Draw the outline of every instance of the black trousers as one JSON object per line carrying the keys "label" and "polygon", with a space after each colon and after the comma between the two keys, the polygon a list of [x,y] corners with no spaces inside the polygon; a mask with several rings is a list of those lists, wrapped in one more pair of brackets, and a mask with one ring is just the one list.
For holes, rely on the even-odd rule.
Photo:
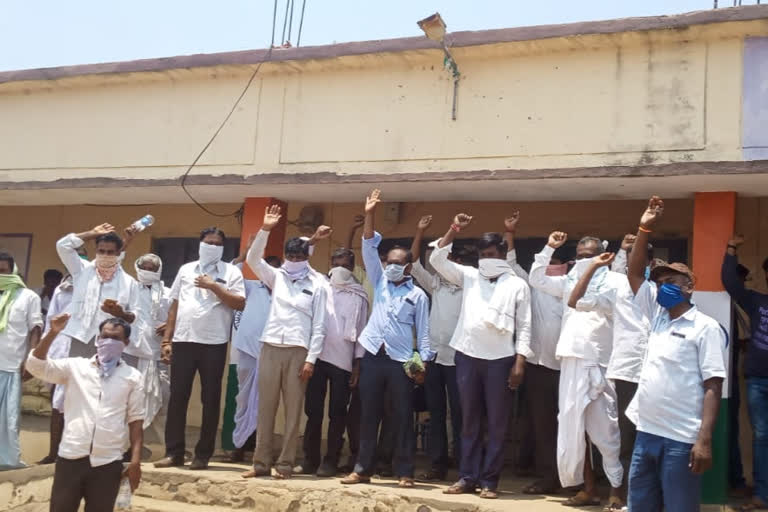
{"label": "black trousers", "polygon": [[[393,455],[394,433],[392,426],[392,406],[389,394],[385,393],[384,398],[385,404],[379,432],[378,443],[376,451],[376,458],[380,467],[391,467]],[[346,426],[350,452],[350,461],[352,465],[356,462],[360,443],[361,406],[359,386],[351,391],[349,408],[347,415],[347,422]]]}
{"label": "black trousers", "polygon": [[376,356],[367,352],[361,361],[360,383],[361,417],[360,446],[355,472],[365,476],[371,476],[375,470],[378,428],[385,409],[384,394],[390,393],[392,407],[392,427],[394,442],[393,470],[396,476],[412,478],[414,474],[413,456],[414,448],[413,413],[413,382],[405,373],[402,363],[389,358],[383,349]]}
{"label": "black trousers", "polygon": [[525,373],[525,386],[524,399],[531,418],[535,450],[535,463],[536,471],[544,481],[559,484],[559,479],[557,467],[557,437],[558,421],[559,371],[550,369],[544,366],[527,363]]}
{"label": "black trousers", "polygon": [[350,391],[349,384],[351,373],[327,362],[317,359],[313,374],[307,385],[305,400],[305,412],[307,419],[304,435],[303,447],[304,451],[304,467],[312,469],[316,468],[320,465],[323,416],[326,394],[330,386],[330,391],[328,413],[329,421],[327,437],[327,448],[324,462],[335,468],[338,463],[344,440],[343,436],[346,425],[347,415],[347,405],[349,401]]}
{"label": "black trousers", "polygon": [[166,455],[172,457],[183,457],[185,453],[185,434],[187,410],[195,375],[199,372],[201,385],[201,400],[203,408],[200,437],[195,449],[195,457],[206,461],[210,459],[214,452],[221,405],[221,388],[227,353],[227,344],[218,344],[214,345],[189,342],[174,342],[172,352],[170,393],[165,434]]}
{"label": "black trousers", "polygon": [[456,366],[448,366],[436,363],[431,365],[425,379],[425,389],[427,405],[430,415],[428,450],[431,461],[432,469],[442,473],[446,470],[449,462],[449,455],[447,431],[447,406],[450,405],[453,449],[454,457],[459,460],[461,452],[461,432],[462,418],[460,401],[456,377]]}
{"label": "black trousers", "polygon": [[619,416],[619,423],[621,444],[620,451],[620,460],[624,469],[624,487],[627,487],[629,479],[628,477],[637,433],[635,424],[626,417],[626,410],[635,394],[639,384],[621,380],[614,380],[614,383],[617,395],[617,401]]}
{"label": "black trousers", "polygon": [[55,464],[54,480],[51,493],[50,512],[77,512],[82,499],[85,499],[85,512],[112,512],[119,490],[123,470],[123,465],[121,459],[101,466],[92,467],[88,457],[70,460],[58,457]]}

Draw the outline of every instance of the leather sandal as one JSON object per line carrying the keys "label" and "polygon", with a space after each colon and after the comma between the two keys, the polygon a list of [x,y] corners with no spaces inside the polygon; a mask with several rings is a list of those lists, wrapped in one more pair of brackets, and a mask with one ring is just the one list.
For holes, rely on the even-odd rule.
{"label": "leather sandal", "polygon": [[397,485],[401,488],[414,488],[415,484],[414,479],[409,477],[401,477]]}
{"label": "leather sandal", "polygon": [[601,502],[600,498],[591,496],[582,490],[580,491],[574,496],[563,502],[563,505],[571,507],[578,507],[599,506]]}
{"label": "leather sandal", "polygon": [[460,480],[444,490],[443,489],[443,494],[455,495],[462,494],[470,494],[475,492],[475,488],[468,485]]}
{"label": "leather sandal", "polygon": [[353,485],[357,484],[370,483],[370,477],[361,475],[355,472],[353,472],[341,480],[341,483],[347,485]]}
{"label": "leather sandal", "polygon": [[498,492],[494,489],[488,488],[489,487],[484,487],[481,491],[479,495],[480,498],[487,499],[497,499],[499,496]]}

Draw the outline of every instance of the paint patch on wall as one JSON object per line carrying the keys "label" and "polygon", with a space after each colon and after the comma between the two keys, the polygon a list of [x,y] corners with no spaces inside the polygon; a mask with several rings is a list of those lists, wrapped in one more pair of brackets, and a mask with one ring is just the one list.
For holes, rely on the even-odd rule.
{"label": "paint patch on wall", "polygon": [[743,154],[745,160],[768,160],[768,110],[768,37],[747,38],[744,43],[744,69],[743,92],[743,123],[742,127],[743,141]]}

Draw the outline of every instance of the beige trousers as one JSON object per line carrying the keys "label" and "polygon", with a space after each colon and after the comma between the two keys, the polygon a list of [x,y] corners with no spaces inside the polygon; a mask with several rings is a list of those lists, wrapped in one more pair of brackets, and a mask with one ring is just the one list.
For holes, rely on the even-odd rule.
{"label": "beige trousers", "polygon": [[306,383],[300,380],[299,376],[307,355],[307,349],[295,346],[281,347],[264,343],[259,357],[258,380],[259,397],[256,442],[253,463],[256,469],[270,468],[272,464],[273,440],[276,413],[282,396],[285,419],[285,429],[281,452],[275,465],[279,472],[290,473],[295,464]]}

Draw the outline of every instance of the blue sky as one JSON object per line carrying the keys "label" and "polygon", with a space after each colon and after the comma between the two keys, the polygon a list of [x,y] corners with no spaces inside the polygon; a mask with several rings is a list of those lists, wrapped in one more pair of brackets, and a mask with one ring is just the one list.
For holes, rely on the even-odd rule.
{"label": "blue sky", "polygon": [[[269,46],[274,0],[3,0],[0,25],[0,70],[34,68],[258,48]],[[301,46],[420,35],[416,21],[436,11],[440,12],[448,25],[448,31],[472,30],[678,13],[712,8],[713,0],[307,0]],[[286,0],[278,0],[278,26],[276,39],[280,39]],[[295,0],[293,42],[295,46],[298,21],[302,0]],[[721,5],[732,4],[732,0],[720,0]]]}

